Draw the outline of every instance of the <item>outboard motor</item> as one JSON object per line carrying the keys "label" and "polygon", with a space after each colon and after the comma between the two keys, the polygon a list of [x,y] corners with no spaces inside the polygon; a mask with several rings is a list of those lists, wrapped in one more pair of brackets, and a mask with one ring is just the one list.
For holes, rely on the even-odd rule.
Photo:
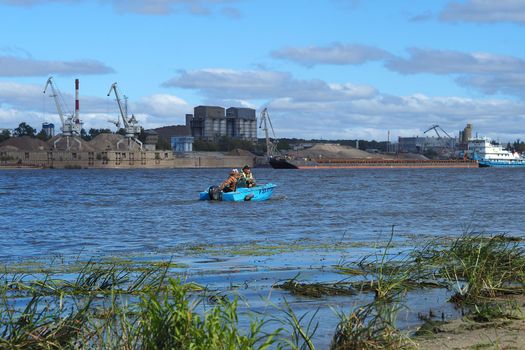
{"label": "outboard motor", "polygon": [[210,200],[214,200],[218,201],[222,200],[222,192],[219,187],[220,186],[210,186],[208,190],[208,193]]}

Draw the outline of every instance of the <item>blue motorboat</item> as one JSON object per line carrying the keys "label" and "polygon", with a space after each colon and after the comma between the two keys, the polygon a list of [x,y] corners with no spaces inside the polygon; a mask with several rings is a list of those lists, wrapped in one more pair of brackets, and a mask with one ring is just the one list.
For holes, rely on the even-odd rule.
{"label": "blue motorboat", "polygon": [[210,186],[206,191],[200,192],[200,200],[212,200],[232,202],[251,201],[261,201],[268,200],[271,196],[276,185],[269,183],[268,184],[256,186],[251,188],[239,188],[234,192],[223,192],[219,190],[217,186]]}

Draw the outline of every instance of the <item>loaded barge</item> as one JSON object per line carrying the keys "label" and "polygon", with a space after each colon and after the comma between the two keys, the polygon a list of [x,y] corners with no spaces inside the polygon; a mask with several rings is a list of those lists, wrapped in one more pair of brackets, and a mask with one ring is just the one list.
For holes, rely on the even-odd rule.
{"label": "loaded barge", "polygon": [[311,159],[297,159],[275,158],[270,158],[269,163],[275,169],[340,169],[359,168],[376,169],[399,168],[478,168],[478,162],[474,160],[432,160],[398,159],[331,159],[327,158]]}

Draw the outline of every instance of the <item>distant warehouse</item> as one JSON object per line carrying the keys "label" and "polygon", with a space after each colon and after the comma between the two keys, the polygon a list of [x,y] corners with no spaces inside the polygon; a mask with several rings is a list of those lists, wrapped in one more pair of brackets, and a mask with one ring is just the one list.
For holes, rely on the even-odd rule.
{"label": "distant warehouse", "polygon": [[231,107],[225,110],[223,107],[215,106],[198,106],[194,108],[194,114],[186,114],[186,126],[191,127],[191,135],[197,140],[201,140],[213,141],[220,137],[225,136],[232,138],[255,142],[257,141],[257,121],[255,109],[249,108]]}

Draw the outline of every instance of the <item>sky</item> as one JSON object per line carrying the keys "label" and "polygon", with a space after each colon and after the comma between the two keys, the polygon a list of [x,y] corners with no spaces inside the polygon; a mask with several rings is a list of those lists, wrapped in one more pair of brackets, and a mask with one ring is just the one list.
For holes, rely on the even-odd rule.
{"label": "sky", "polygon": [[117,82],[120,92],[128,97],[128,108],[145,128],[184,124],[186,115],[199,105],[234,107],[267,108],[277,137],[336,139],[395,140],[399,137],[423,136],[425,131],[436,124],[454,136],[470,122],[476,134],[505,142],[525,138],[525,0],[279,0],[0,0],[0,128],[14,128],[23,120],[39,130],[43,122],[60,123],[51,94],[42,90],[51,75],[70,109],[74,108],[74,79],[80,79],[80,116],[86,128],[116,128],[107,120],[116,120],[119,109],[113,95],[106,97],[111,84]]}

